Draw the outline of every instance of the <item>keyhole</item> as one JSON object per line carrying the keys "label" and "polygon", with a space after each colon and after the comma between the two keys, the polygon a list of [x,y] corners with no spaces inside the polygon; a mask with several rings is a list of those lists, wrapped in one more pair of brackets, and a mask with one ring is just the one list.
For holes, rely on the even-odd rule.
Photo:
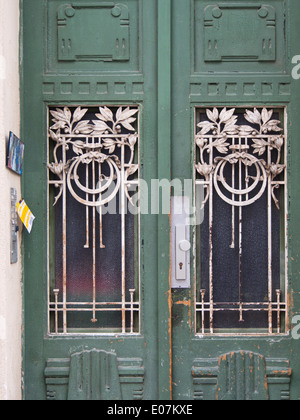
{"label": "keyhole", "polygon": [[184,269],[183,268],[183,263],[179,263],[180,270]]}

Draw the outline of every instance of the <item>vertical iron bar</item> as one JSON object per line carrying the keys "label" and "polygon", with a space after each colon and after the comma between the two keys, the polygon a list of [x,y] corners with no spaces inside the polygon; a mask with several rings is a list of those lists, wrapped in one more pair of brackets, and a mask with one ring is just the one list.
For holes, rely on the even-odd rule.
{"label": "vertical iron bar", "polygon": [[[67,195],[66,176],[66,172],[67,171],[63,170],[63,332],[67,334],[67,309],[66,305],[67,299],[66,293],[67,295]],[[64,138],[63,149],[63,163],[65,168],[66,162],[66,141]]]}
{"label": "vertical iron bar", "polygon": [[[96,316],[96,208],[94,205],[92,210],[93,216],[93,317],[91,321],[94,323],[98,322],[97,321]],[[92,165],[92,188],[94,192],[96,187],[95,170],[95,161],[93,158]],[[93,204],[94,202],[95,204],[96,200],[95,194],[93,194]],[[94,137],[93,139],[93,146],[94,144]]]}
{"label": "vertical iron bar", "polygon": [[[249,176],[248,165],[245,165],[245,172],[246,170],[245,175],[246,185],[246,189],[248,189],[249,185]],[[246,136],[245,141],[245,145],[248,146],[248,139]],[[248,201],[249,197],[249,193],[247,193],[246,196],[246,201]]]}
{"label": "vertical iron bar", "polygon": [[130,298],[131,310],[131,324],[130,322],[131,327],[130,328],[130,332],[133,333],[134,329],[134,316],[133,309],[134,297],[135,289],[131,289],[129,290],[130,294]]}
{"label": "vertical iron bar", "polygon": [[202,320],[202,334],[205,334],[205,306],[204,308],[205,302],[205,296],[206,290],[202,289],[200,290],[201,296],[201,304]]}
{"label": "vertical iron bar", "polygon": [[121,249],[122,257],[121,255],[122,278],[122,333],[126,333],[126,304],[125,306],[126,300],[126,275],[125,271],[126,267],[125,262],[126,255],[126,251],[125,246],[126,246],[125,237],[125,170],[124,166],[125,160],[125,147],[122,141],[121,152],[121,187],[120,191],[121,197],[121,231],[122,229],[121,236]]}
{"label": "vertical iron bar", "polygon": [[[268,177],[268,297],[269,309],[268,314],[269,334],[272,334],[273,330],[272,314],[272,290],[273,286],[272,281],[272,195],[271,174]],[[270,145],[267,149],[268,151],[268,165],[270,168],[271,162],[271,156]]]}
{"label": "vertical iron bar", "polygon": [[[242,218],[243,214],[242,205],[240,205],[239,208],[239,293],[240,313],[240,317],[239,322],[244,322],[243,318],[242,305],[242,264],[243,246],[242,237],[243,239],[242,222]],[[242,188],[242,162],[240,158],[239,160],[239,189],[241,192]],[[240,146],[239,150],[241,151],[241,137],[239,137],[239,146]],[[242,195],[240,194],[239,198],[239,202],[242,203]]]}
{"label": "vertical iron bar", "polygon": [[53,292],[54,292],[55,300],[55,332],[57,335],[58,331],[58,299],[59,289],[54,289]]}
{"label": "vertical iron bar", "polygon": [[[100,243],[100,248],[104,250],[105,246],[103,243],[103,214],[102,205],[100,205],[98,209],[99,213],[99,225]],[[102,167],[101,163],[98,164],[99,170],[99,181],[100,189],[102,186],[102,175],[101,177],[102,171]],[[102,193],[100,191],[99,199],[101,203],[102,200]]]}
{"label": "vertical iron bar", "polygon": [[281,296],[281,291],[279,288],[277,291],[276,289],[277,299],[277,333],[280,334],[281,330],[281,314],[280,310]]}
{"label": "vertical iron bar", "polygon": [[[232,242],[230,246],[231,249],[235,249],[235,206],[232,206]],[[235,189],[235,164],[232,164],[232,188]],[[232,140],[232,146],[236,145],[235,144],[235,137],[233,137]],[[235,201],[235,194],[232,194],[232,201]],[[233,155],[234,153],[234,148],[232,151]]]}
{"label": "vertical iron bar", "polygon": [[[210,177],[210,182],[209,189],[210,187],[209,204],[209,247],[210,251],[209,260],[209,290],[210,312],[210,333],[213,334],[213,320],[214,316],[213,307],[213,175],[211,172]],[[213,148],[211,145],[213,140],[210,136],[210,165],[213,166]]]}
{"label": "vertical iron bar", "polygon": [[[84,248],[88,249],[89,247],[89,208],[90,207],[86,206],[86,243],[84,247]],[[88,165],[86,165],[86,185],[88,189],[89,187],[89,172]],[[86,199],[88,202],[89,198],[89,194],[87,193],[86,193]],[[88,136],[86,139],[86,143],[88,146]]]}

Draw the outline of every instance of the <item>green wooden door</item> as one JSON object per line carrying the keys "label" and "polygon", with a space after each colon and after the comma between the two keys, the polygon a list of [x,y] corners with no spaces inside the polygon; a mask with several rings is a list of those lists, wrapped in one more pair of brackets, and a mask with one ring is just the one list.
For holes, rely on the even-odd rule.
{"label": "green wooden door", "polygon": [[[299,367],[298,362],[299,342],[293,329],[298,311],[297,294],[298,289],[297,256],[299,244],[297,235],[299,222],[297,212],[297,171],[296,156],[299,152],[297,137],[297,110],[299,86],[291,75],[297,49],[296,34],[299,5],[294,1],[213,2],[198,0],[189,3],[176,0],[172,2],[172,179],[194,179],[194,201],[198,214],[196,222],[191,228],[192,248],[190,252],[191,288],[174,289],[172,297],[173,398],[203,400],[299,399]],[[176,229],[173,239],[177,248]]]}
{"label": "green wooden door", "polygon": [[[24,399],[154,399],[299,399],[297,322],[298,306],[298,230],[297,135],[299,131],[297,115],[297,68],[292,71],[297,62],[297,18],[299,10],[296,0],[261,2],[222,2],[168,0],[146,1],[130,0],[119,3],[98,1],[66,3],[60,0],[28,0],[22,4],[23,54],[22,127],[27,149],[25,161],[24,197],[36,217],[33,233],[24,236]],[[188,203],[189,216],[175,210],[180,202]]]}
{"label": "green wooden door", "polygon": [[129,207],[138,194],[138,178],[142,178],[148,183],[157,176],[157,91],[152,87],[156,85],[156,6],[153,2],[132,0],[121,3],[96,1],[72,2],[31,0],[23,3],[23,63],[24,69],[23,92],[23,136],[27,139],[26,174],[24,178],[24,195],[36,218],[34,233],[24,238],[25,359],[24,394],[25,399],[83,399],[134,400],[158,398],[164,369],[158,370],[158,318],[152,314],[158,312],[157,215],[132,214]]}

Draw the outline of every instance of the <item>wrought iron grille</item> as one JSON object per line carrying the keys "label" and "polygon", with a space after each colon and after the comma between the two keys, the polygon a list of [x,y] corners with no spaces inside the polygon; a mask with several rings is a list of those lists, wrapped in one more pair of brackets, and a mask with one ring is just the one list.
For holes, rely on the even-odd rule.
{"label": "wrought iron grille", "polygon": [[195,151],[195,184],[205,188],[205,199],[202,205],[205,217],[202,225],[196,228],[196,271],[198,280],[196,286],[196,322],[198,334],[281,334],[286,332],[287,293],[286,286],[286,169],[286,136],[282,123],[284,119],[284,110],[268,109],[197,109],[196,110]]}
{"label": "wrought iron grille", "polygon": [[49,201],[49,332],[56,334],[81,333],[111,333],[134,334],[139,333],[140,317],[139,284],[139,224],[138,217],[131,214],[129,207],[132,202],[132,191],[139,195],[139,107],[122,106],[118,107],[99,106],[86,108],[76,107],[49,108],[49,128],[48,132],[49,156],[48,167]]}

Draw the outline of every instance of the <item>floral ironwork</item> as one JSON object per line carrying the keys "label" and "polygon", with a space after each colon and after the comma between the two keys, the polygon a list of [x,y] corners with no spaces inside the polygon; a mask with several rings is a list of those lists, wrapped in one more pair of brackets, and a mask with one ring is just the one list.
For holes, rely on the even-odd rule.
{"label": "floral ironwork", "polygon": [[[214,334],[214,314],[219,311],[236,311],[239,315],[239,321],[244,323],[244,313],[253,311],[268,312],[268,335],[274,334],[274,314],[277,315],[276,333],[281,333],[282,329],[281,321],[287,307],[286,303],[281,301],[283,294],[281,289],[274,290],[273,271],[273,227],[272,223],[273,213],[276,209],[280,210],[280,203],[275,193],[280,187],[284,190],[286,183],[285,139],[284,130],[280,127],[281,121],[274,117],[274,109],[248,109],[243,112],[238,112],[235,108],[229,109],[225,108],[220,109],[216,108],[205,110],[206,116],[201,112],[195,135],[196,158],[195,163],[195,183],[202,186],[207,191],[201,208],[208,206],[208,221],[209,241],[208,245],[209,259],[209,294],[205,289],[200,289],[200,302],[196,302],[196,311],[200,314],[202,335],[207,333],[206,320],[209,315],[209,334]],[[261,197],[265,197],[266,212],[268,223],[263,227],[268,237],[268,247],[267,254],[268,276],[266,280],[268,285],[268,292],[267,299],[263,302],[245,302],[243,295],[243,276],[242,261],[244,249],[243,208],[251,205],[258,201]],[[232,208],[232,234],[230,248],[235,250],[238,245],[238,269],[239,297],[238,301],[225,304],[214,301],[214,268],[213,264],[214,250],[213,235],[215,193]],[[238,222],[238,235],[236,235],[236,226]],[[235,215],[238,208],[238,219]],[[277,301],[273,300],[276,293]]]}
{"label": "floral ironwork", "polygon": [[[279,134],[283,129],[279,127],[280,121],[272,118],[274,111],[265,108],[260,112],[255,107],[253,111],[246,110],[244,117],[251,125],[243,125],[237,124],[238,118],[235,114],[236,108],[230,109],[225,108],[220,112],[216,107],[212,111],[207,108],[206,112],[208,119],[197,124],[200,129],[196,135],[195,141],[200,151],[199,160],[196,164],[196,170],[208,183],[211,175],[214,177],[214,183],[217,191],[222,198],[230,204],[236,206],[245,206],[251,204],[259,199],[264,192],[267,185],[267,179],[271,177],[272,185],[272,196],[277,207],[279,210],[279,202],[274,193],[275,189],[279,188],[279,184],[274,183],[274,179],[285,170],[285,165],[281,163],[282,155],[282,150],[285,139],[283,135]],[[226,182],[223,175],[224,166],[228,163],[234,165],[240,161],[246,167],[256,166],[257,172],[256,177],[246,175],[246,185],[253,181],[255,183],[250,187],[238,190],[229,186]],[[221,182],[226,189],[228,191],[235,195],[242,196],[249,195],[255,188],[259,182],[263,182],[263,187],[256,196],[246,200],[231,200],[221,193],[217,183]],[[269,148],[269,151],[276,150],[277,154],[276,160],[269,162],[261,158],[266,153]],[[214,148],[221,155],[227,155],[215,157],[212,162],[207,156],[212,156]],[[207,187],[207,193],[204,201],[203,206],[207,203],[209,196],[209,190]],[[239,143],[231,142],[236,138],[240,139]],[[250,152],[252,147],[252,155]]]}
{"label": "floral ironwork", "polygon": [[[63,173],[67,174],[67,181],[69,189],[74,198],[86,205],[91,206],[100,206],[105,204],[115,197],[120,187],[120,179],[121,163],[119,157],[114,153],[117,147],[127,146],[131,151],[130,158],[126,164],[126,168],[125,175],[126,179],[138,170],[138,165],[133,163],[135,154],[135,145],[138,139],[135,129],[132,125],[136,120],[135,115],[139,112],[137,108],[131,109],[130,107],[122,108],[120,106],[115,114],[108,107],[104,106],[99,108],[100,113],[94,114],[97,119],[91,120],[83,120],[88,110],[87,108],[83,109],[79,107],[72,113],[68,106],[62,109],[58,108],[50,111],[53,118],[53,124],[49,130],[49,136],[56,144],[53,152],[54,162],[48,163],[48,169],[58,177],[61,182],[57,182],[55,186],[60,188],[59,194],[55,198],[54,206],[61,196],[63,189]],[[107,163],[110,168],[110,176],[99,175],[100,181],[107,181],[105,185],[98,189],[92,190],[82,186],[78,181],[77,169],[80,164],[84,164],[88,165],[93,162],[100,164]],[[75,180],[76,183],[83,192],[87,192],[91,195],[97,196],[105,191],[116,178],[117,180],[117,186],[112,194],[104,200],[94,200],[92,201],[80,199],[73,189],[71,180]],[[57,150],[64,147],[67,152],[71,147],[76,156],[64,162],[58,159]],[[100,137],[101,141],[90,143],[77,138],[87,137],[90,138],[96,138]],[[135,132],[130,134],[122,134],[122,128],[130,132]],[[125,186],[127,198],[131,199],[126,186]],[[102,153],[104,149],[107,153]]]}
{"label": "floral ironwork", "polygon": [[[98,246],[101,250],[106,247],[103,243],[103,206],[111,202],[118,194],[120,217],[121,241],[121,252],[119,256],[122,268],[120,283],[122,301],[114,303],[114,311],[120,311],[122,318],[121,333],[127,333],[126,320],[126,313],[130,312],[130,334],[134,334],[134,312],[139,313],[139,303],[134,300],[135,289],[127,290],[126,271],[126,245],[125,216],[127,212],[126,201],[133,203],[130,191],[138,189],[140,182],[136,179],[139,170],[138,143],[138,124],[139,108],[132,106],[109,107],[105,106],[85,108],[79,106],[72,108],[66,107],[53,109],[49,109],[49,147],[53,158],[48,162],[49,178],[49,184],[60,190],[54,199],[54,207],[62,197],[62,223],[63,237],[62,262],[63,290],[54,289],[49,291],[49,296],[54,295],[54,302],[49,302],[50,313],[54,314],[55,319],[54,326],[55,334],[60,330],[65,335],[68,331],[68,312],[73,311],[90,311],[92,315],[91,322],[97,324],[96,314],[102,311],[112,311],[110,302],[99,302],[96,282],[97,278],[96,259],[97,234],[96,227],[97,217],[99,221],[99,238]],[[86,207],[86,221],[85,225],[86,237],[85,249],[92,248],[91,289],[93,298],[91,302],[68,302],[67,246],[71,246],[67,240],[67,191],[78,202]],[[126,295],[130,292],[130,302],[126,302]],[[58,317],[61,311],[63,317]],[[89,222],[92,214],[92,223]],[[58,325],[61,318],[62,324]]]}

